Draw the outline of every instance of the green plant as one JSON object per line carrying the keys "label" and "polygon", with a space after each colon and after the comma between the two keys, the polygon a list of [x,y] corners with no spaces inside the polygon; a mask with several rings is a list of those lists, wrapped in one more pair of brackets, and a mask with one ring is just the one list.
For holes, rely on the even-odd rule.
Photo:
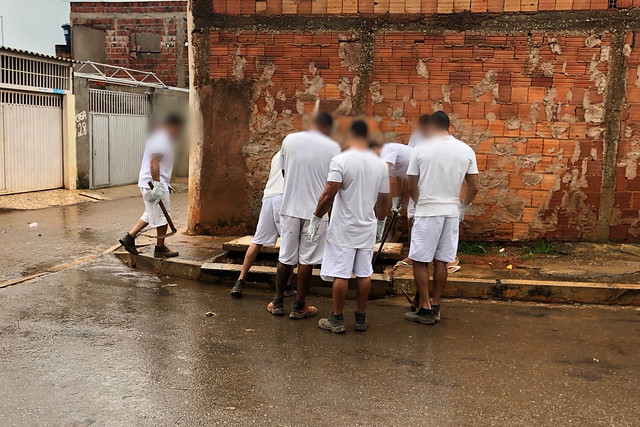
{"label": "green plant", "polygon": [[523,254],[523,258],[527,259],[531,259],[534,258],[534,254],[531,252],[529,252],[524,255]]}
{"label": "green plant", "polygon": [[487,252],[483,245],[476,243],[464,241],[460,241],[458,247],[458,253],[465,255],[483,255],[487,253]]}
{"label": "green plant", "polygon": [[532,255],[534,254],[553,255],[557,253],[557,245],[546,241],[536,241],[524,246],[523,245],[523,250],[530,253]]}

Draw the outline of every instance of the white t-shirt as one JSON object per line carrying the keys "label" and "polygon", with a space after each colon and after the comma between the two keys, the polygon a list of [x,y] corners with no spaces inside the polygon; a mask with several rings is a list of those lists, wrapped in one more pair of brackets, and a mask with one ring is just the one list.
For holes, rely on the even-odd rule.
{"label": "white t-shirt", "polygon": [[390,165],[389,170],[389,175],[392,177],[399,177],[403,179],[407,179],[407,171],[411,155],[413,148],[404,144],[396,143],[388,143],[383,145],[380,156],[384,161]]}
{"label": "white t-shirt", "polygon": [[417,130],[412,133],[408,142],[408,146],[413,147],[415,147],[420,144],[426,141],[426,139],[419,130]]}
{"label": "white t-shirt", "polygon": [[171,179],[174,159],[174,151],[170,136],[165,130],[160,129],[152,134],[147,140],[141,165],[139,176],[138,186],[143,189],[149,189],[148,182],[153,181],[150,169],[150,165],[152,154],[162,154],[162,158],[159,163],[159,178],[164,187],[164,191],[168,191],[168,187]]}
{"label": "white t-shirt", "polygon": [[283,192],[284,180],[280,166],[280,151],[273,156],[271,163],[270,174],[267,183],[265,187],[264,192],[263,199],[269,197],[282,194]]}
{"label": "white t-shirt", "polygon": [[333,244],[341,247],[361,249],[372,249],[375,245],[377,222],[374,209],[379,193],[389,193],[389,177],[386,164],[370,150],[349,149],[335,157],[332,161],[327,181],[343,183],[334,201],[327,239]]}
{"label": "white t-shirt", "polygon": [[450,135],[446,136],[429,138],[429,143],[417,145],[413,150],[407,174],[413,176],[418,176],[419,197],[415,213],[415,217],[441,216],[459,217],[458,207],[460,199],[460,194],[465,175],[470,174],[478,174],[475,152],[470,146]]}
{"label": "white t-shirt", "polygon": [[326,183],[331,159],[342,152],[340,146],[330,138],[318,131],[305,131],[290,134],[283,140],[279,167],[284,171],[283,201],[280,214],[310,220],[313,216],[320,196]]}

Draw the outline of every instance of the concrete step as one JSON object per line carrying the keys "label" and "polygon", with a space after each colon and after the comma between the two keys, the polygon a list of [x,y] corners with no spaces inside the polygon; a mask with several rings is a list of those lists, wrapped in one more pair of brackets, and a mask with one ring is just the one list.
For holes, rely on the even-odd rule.
{"label": "concrete step", "polygon": [[[450,275],[444,297],[452,298],[470,298],[531,301],[550,303],[579,303],[640,306],[640,284],[615,284],[584,282],[541,281],[517,279],[503,279],[499,282],[493,279],[479,279],[454,275]],[[230,283],[237,278],[241,268],[241,264],[205,263],[176,258],[161,260],[148,255],[133,256],[126,252],[115,252],[116,256],[129,265],[154,273],[212,283],[221,283],[230,287]],[[392,277],[381,274],[373,274],[371,298],[383,298],[389,290],[396,295],[401,295],[402,288],[412,295],[416,291],[412,277]],[[251,270],[247,283],[273,284],[277,268],[268,266],[254,266]],[[331,284],[320,279],[319,270],[315,269],[313,273],[312,289],[316,294],[331,295]],[[350,299],[354,294],[355,284],[353,279],[350,283]]]}
{"label": "concrete step", "polygon": [[[242,265],[238,264],[214,263],[204,263],[201,268],[201,280],[210,283],[215,283],[226,280],[229,281],[235,281],[240,273]],[[264,283],[268,283],[270,287],[275,288],[276,267],[266,266],[253,266],[247,277],[247,282]],[[388,293],[391,283],[390,277],[383,274],[373,274],[371,278],[372,281],[370,298],[382,298]],[[320,269],[314,269],[311,283],[311,287],[315,290],[325,288],[330,290],[331,286],[331,282],[323,281],[320,276]],[[357,284],[354,278],[349,281],[349,288],[355,291]],[[326,292],[319,292],[324,294]]]}
{"label": "concrete step", "polygon": [[[223,249],[234,252],[246,252],[253,240],[253,235],[248,235],[227,242],[223,244]],[[399,260],[403,259],[402,253],[403,245],[402,243],[385,243],[382,251],[380,255],[380,259],[393,260]],[[274,247],[270,247],[264,246],[261,250],[262,253],[271,254],[278,254],[280,247],[280,241],[279,239]],[[379,250],[379,244],[376,244],[375,251]]]}

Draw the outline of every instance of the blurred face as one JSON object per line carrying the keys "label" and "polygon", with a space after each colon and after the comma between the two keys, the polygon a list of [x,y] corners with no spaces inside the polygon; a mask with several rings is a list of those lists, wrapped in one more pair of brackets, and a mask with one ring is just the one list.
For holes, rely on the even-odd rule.
{"label": "blurred face", "polygon": [[427,138],[431,135],[431,133],[428,125],[420,125],[419,128],[419,130],[424,137]]}
{"label": "blurred face", "polygon": [[175,125],[167,125],[166,129],[172,139],[175,139],[179,137],[182,131],[183,126],[173,124]]}

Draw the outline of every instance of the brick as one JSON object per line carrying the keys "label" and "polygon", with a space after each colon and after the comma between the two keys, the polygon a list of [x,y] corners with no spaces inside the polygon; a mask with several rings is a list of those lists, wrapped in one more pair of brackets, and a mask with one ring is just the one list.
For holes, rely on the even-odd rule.
{"label": "brick", "polygon": [[421,12],[425,14],[429,14],[436,13],[437,11],[437,4],[438,0],[422,0],[421,3]]}

